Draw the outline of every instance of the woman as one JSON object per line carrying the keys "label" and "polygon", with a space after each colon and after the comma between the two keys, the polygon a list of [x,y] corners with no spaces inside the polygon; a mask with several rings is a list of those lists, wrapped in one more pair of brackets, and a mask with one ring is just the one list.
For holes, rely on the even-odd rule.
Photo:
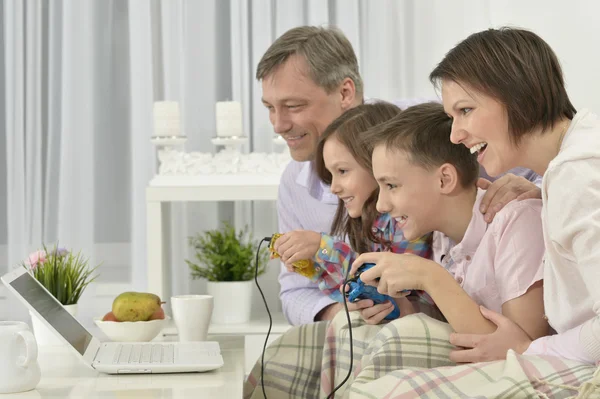
{"label": "woman", "polygon": [[[588,110],[576,111],[568,97],[558,59],[547,43],[534,33],[519,29],[486,30],[470,36],[450,51],[430,75],[431,81],[440,87],[445,111],[453,120],[451,139],[454,143],[467,146],[490,175],[494,176],[517,166],[527,167],[544,176],[542,188],[543,209],[542,216],[545,247],[544,278],[544,300],[546,315],[556,334],[532,340],[514,323],[498,314],[482,308],[482,314],[499,326],[494,333],[486,335],[452,335],[451,342],[462,349],[452,353],[451,359],[458,362],[507,360],[427,371],[396,370],[380,378],[364,376],[360,384],[353,384],[353,392],[395,396],[420,388],[442,392],[446,390],[457,396],[526,397],[535,395],[540,391],[549,396],[573,395],[577,389],[581,395],[600,386],[600,376],[595,366],[600,362],[600,187],[600,120]],[[364,278],[375,279],[383,274],[373,267]],[[432,376],[435,372],[437,384],[426,384]],[[395,283],[382,278],[384,286]],[[362,263],[364,259],[358,258],[354,266]]]}

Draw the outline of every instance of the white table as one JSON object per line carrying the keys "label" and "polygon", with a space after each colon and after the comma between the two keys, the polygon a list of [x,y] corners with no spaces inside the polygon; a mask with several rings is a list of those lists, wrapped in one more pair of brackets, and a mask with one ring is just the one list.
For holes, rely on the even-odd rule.
{"label": "white table", "polygon": [[42,372],[42,379],[35,390],[19,394],[0,395],[1,399],[9,398],[22,399],[28,398],[77,399],[113,398],[123,399],[134,398],[139,399],[162,398],[241,398],[244,379],[244,338],[237,336],[209,336],[210,339],[219,341],[225,365],[220,369],[204,373],[161,374],[145,375],[111,375],[100,373],[85,364],[66,347],[40,347],[38,359]]}
{"label": "white table", "polygon": [[[254,315],[248,323],[227,325],[211,324],[207,333],[220,336],[235,336],[240,337],[244,340],[245,356],[244,354],[245,362],[244,369],[246,374],[249,374],[256,362],[261,356],[269,326],[268,316],[265,311],[265,315]],[[282,312],[273,312],[272,315],[273,322],[268,341],[269,345],[292,327],[287,321]],[[178,336],[177,329],[172,319],[167,328],[164,329],[162,333],[165,339],[176,340]]]}
{"label": "white table", "polygon": [[231,175],[222,175],[190,176],[170,176],[158,175],[153,178],[146,190],[147,238],[147,262],[148,292],[152,292],[162,298],[166,298],[169,290],[165,285],[167,271],[165,267],[168,250],[165,246],[164,234],[167,221],[163,219],[167,214],[167,207],[170,202],[185,201],[235,201],[268,200],[273,201],[277,199],[280,174],[258,175],[245,175],[241,174]]}
{"label": "white table", "polygon": [[[146,190],[147,224],[147,260],[148,290],[165,299],[170,294],[166,276],[170,272],[166,258],[169,251],[165,234],[169,216],[168,209],[171,202],[184,201],[220,201],[277,200],[280,174],[248,175],[239,174],[233,175],[175,176],[156,175],[151,181]],[[260,312],[259,317],[253,317],[249,323],[227,326],[211,325],[209,333],[224,335],[242,336],[246,343],[246,360],[245,371],[249,372],[262,350],[268,327],[267,313]],[[269,340],[269,344],[291,327],[284,318],[282,312],[275,312],[273,316],[274,322]],[[163,333],[170,337],[177,332],[173,327],[166,329]]]}

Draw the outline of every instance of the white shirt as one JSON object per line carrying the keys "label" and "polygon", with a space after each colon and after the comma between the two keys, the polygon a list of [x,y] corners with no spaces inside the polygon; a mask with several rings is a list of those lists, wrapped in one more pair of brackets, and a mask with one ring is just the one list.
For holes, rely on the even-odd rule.
{"label": "white shirt", "polygon": [[543,337],[533,342],[526,354],[540,353],[553,354],[575,360],[595,363],[600,361],[600,122],[595,115],[585,109],[576,114],[565,136],[558,155],[550,163],[543,179],[542,194],[544,205],[542,213],[543,230],[546,249],[544,271],[544,297],[545,309],[550,325],[557,331],[558,335]]}

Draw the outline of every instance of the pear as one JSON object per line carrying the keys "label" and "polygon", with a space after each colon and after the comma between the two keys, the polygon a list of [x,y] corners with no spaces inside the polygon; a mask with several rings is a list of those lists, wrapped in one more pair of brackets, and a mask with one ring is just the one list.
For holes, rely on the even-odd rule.
{"label": "pear", "polygon": [[148,321],[153,314],[161,307],[161,301],[158,296],[150,293],[126,292],[116,297],[112,306],[112,311],[116,319],[121,322],[128,321]]}

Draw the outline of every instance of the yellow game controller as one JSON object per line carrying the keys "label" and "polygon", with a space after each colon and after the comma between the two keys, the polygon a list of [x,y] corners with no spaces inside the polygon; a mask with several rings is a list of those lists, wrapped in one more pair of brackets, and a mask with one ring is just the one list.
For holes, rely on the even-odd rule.
{"label": "yellow game controller", "polygon": [[[317,275],[317,271],[315,265],[313,261],[309,259],[295,261],[292,265],[296,273],[311,279]],[[269,251],[272,259],[280,258],[280,256],[273,247],[277,239],[283,235],[279,233],[274,233],[270,241],[269,247]]]}

